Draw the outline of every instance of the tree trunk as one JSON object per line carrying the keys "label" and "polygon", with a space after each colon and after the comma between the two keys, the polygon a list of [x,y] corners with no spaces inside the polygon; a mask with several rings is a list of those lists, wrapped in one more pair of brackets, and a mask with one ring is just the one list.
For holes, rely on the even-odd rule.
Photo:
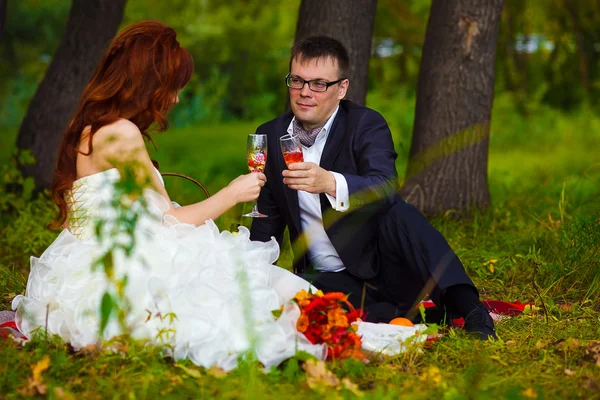
{"label": "tree trunk", "polygon": [[529,99],[527,95],[528,91],[528,65],[529,55],[520,53],[516,51],[517,33],[523,24],[523,16],[525,13],[525,4],[521,2],[514,2],[512,3],[507,3],[504,8],[501,20],[499,36],[497,44],[502,55],[497,65],[503,67],[505,84],[508,91],[513,93],[513,98],[516,106],[520,113],[526,116],[528,115],[528,109]]}
{"label": "tree trunk", "polygon": [[76,108],[81,94],[93,73],[104,52],[122,20],[126,0],[73,0],[65,32],[50,65],[31,102],[19,130],[17,144],[19,151],[30,149],[36,161],[34,165],[21,165],[22,173],[35,179],[36,190],[51,187],[58,146],[64,130]]}
{"label": "tree trunk", "polygon": [[496,45],[503,0],[433,0],[427,28],[417,89],[417,96],[413,136],[405,184],[401,192],[407,200],[428,215],[436,214],[450,210],[462,212],[474,207],[483,208],[489,204],[490,198],[487,180],[487,167],[490,124],[494,90]]}
{"label": "tree trunk", "polygon": [[300,7],[295,37],[296,41],[315,35],[325,35],[337,39],[347,48],[350,59],[349,79],[350,83],[346,99],[365,105],[367,89],[368,65],[371,52],[372,37],[376,10],[377,0],[302,0]]}
{"label": "tree trunk", "polygon": [[586,50],[584,40],[584,33],[580,23],[581,19],[577,6],[572,4],[571,2],[567,2],[567,4],[564,4],[569,21],[571,24],[574,38],[579,59],[579,65],[582,84],[588,95],[591,95],[592,88],[589,69],[589,59]]}
{"label": "tree trunk", "polygon": [[0,41],[2,41],[4,31],[6,26],[7,18],[7,0],[0,0]]}

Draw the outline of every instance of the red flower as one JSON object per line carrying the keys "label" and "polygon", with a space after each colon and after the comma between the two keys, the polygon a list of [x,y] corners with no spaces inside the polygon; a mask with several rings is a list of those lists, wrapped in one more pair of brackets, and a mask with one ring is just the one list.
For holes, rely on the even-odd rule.
{"label": "red flower", "polygon": [[[351,357],[364,358],[361,348],[361,339],[355,332],[355,327],[350,324],[358,319],[363,315],[362,310],[354,308],[347,300],[347,295],[339,292],[332,292],[323,294],[319,290],[315,295],[302,290],[293,298],[302,312],[297,323],[298,331],[303,332],[306,338],[313,344],[325,343],[328,348],[328,358]],[[345,304],[350,311],[344,309]]]}

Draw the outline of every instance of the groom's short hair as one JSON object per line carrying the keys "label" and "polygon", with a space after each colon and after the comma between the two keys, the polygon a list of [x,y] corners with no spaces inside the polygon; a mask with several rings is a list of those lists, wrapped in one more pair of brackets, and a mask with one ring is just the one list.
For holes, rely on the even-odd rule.
{"label": "groom's short hair", "polygon": [[330,37],[324,36],[313,36],[301,40],[295,43],[291,50],[290,69],[291,71],[291,62],[297,58],[299,62],[322,58],[326,58],[330,57],[337,61],[338,68],[340,75],[338,78],[348,78],[349,66],[349,57],[348,52],[341,42]]}

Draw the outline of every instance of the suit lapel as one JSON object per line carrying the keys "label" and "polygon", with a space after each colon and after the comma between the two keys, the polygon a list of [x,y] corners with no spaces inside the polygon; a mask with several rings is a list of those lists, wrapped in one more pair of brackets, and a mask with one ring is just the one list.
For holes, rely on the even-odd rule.
{"label": "suit lapel", "polygon": [[345,137],[346,125],[346,110],[340,105],[335,119],[331,127],[331,131],[328,133],[327,138],[321,158],[320,163],[321,169],[330,170],[341,149]]}
{"label": "suit lapel", "polygon": [[[320,167],[326,170],[330,170],[333,164],[340,152],[345,138],[346,128],[346,109],[340,104],[338,111],[331,127],[331,131],[327,134],[327,138],[320,161]],[[330,223],[325,220],[327,215],[331,215],[328,211],[331,207],[331,205],[325,194],[321,193],[319,197],[321,205],[321,209],[324,220],[322,221],[327,232]]]}

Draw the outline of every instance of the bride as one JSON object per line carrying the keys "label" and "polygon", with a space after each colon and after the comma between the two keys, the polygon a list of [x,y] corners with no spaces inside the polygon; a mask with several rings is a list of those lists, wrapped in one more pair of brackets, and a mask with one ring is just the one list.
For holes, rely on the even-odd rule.
{"label": "bride", "polygon": [[[220,232],[213,221],[237,203],[255,200],[267,178],[261,173],[242,174],[208,200],[174,209],[160,176],[154,168],[144,142],[149,127],[155,123],[161,131],[167,129],[166,113],[179,101],[178,93],[190,80],[193,70],[192,56],[178,44],[174,30],[158,22],[144,21],[128,26],[115,37],[82,95],[79,105],[63,137],[54,178],[53,199],[59,209],[59,215],[53,226],[65,228],[39,259],[32,257],[26,292],[13,300],[17,326],[28,338],[40,329],[56,334],[78,348],[124,333],[122,326],[112,318],[99,337],[102,318],[100,306],[105,293],[118,293],[109,276],[127,281],[123,294],[129,305],[125,323],[133,337],[168,345],[177,359],[188,358],[197,365],[208,367],[216,365],[226,370],[234,368],[240,356],[252,349],[258,360],[267,367],[275,365],[302,349],[324,360],[327,350],[324,345],[313,345],[295,329],[299,311],[288,302],[298,291],[309,288],[310,284],[290,272],[273,265],[280,252],[275,239],[268,243],[250,242],[248,229],[241,227],[239,233]],[[115,184],[126,174],[128,165],[134,165],[134,176],[138,185],[149,184],[143,195],[147,211],[137,222],[134,233],[135,245],[131,254],[117,253],[110,273],[92,266],[116,238],[109,235],[116,215],[109,205],[116,195]],[[282,315],[276,319],[271,311],[283,309]]]}

